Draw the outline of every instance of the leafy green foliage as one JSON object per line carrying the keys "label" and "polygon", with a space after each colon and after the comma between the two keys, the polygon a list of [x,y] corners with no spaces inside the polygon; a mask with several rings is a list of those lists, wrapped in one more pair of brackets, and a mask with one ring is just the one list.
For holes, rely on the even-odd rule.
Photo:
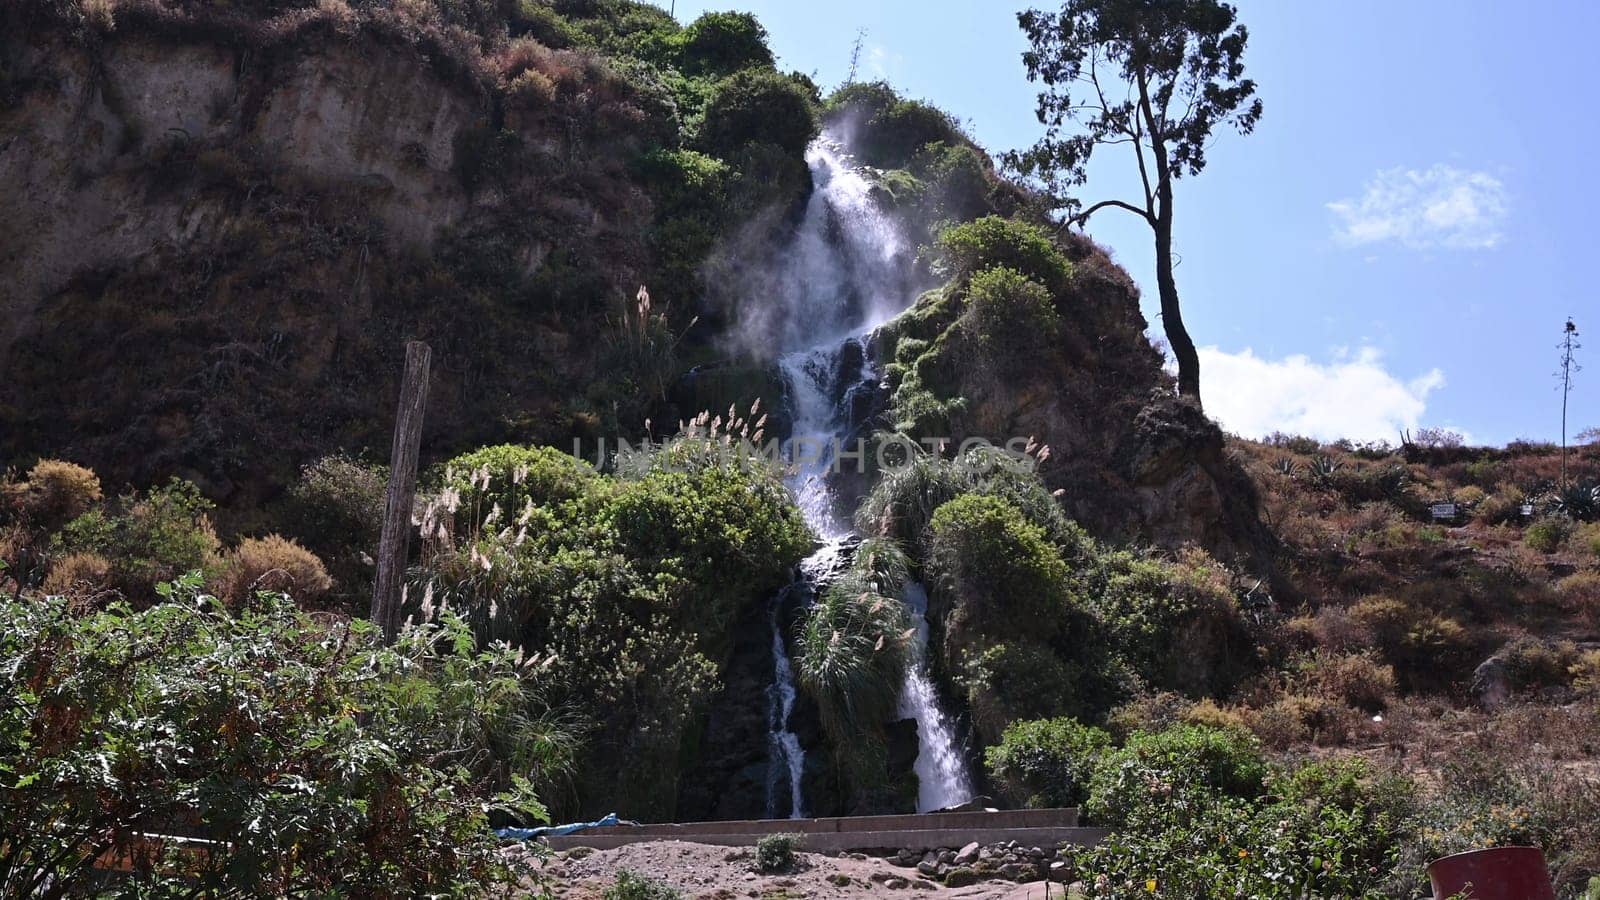
{"label": "leafy green foliage", "polygon": [[993,267],[971,277],[965,321],[975,334],[980,348],[991,359],[1007,369],[1026,367],[1035,363],[1052,345],[1060,324],[1051,293],[1047,288],[1009,268]]}
{"label": "leafy green foliage", "polygon": [[664,882],[637,873],[630,870],[623,870],[618,873],[615,883],[602,893],[603,900],[682,900],[684,894]]}
{"label": "leafy green foliage", "polygon": [[[412,574],[411,598],[423,598],[423,616],[446,604],[471,622],[482,640],[507,640],[539,658],[551,701],[588,712],[590,732],[577,803],[580,810],[626,808],[638,815],[670,815],[685,731],[717,687],[718,662],[728,651],[732,624],[740,613],[788,581],[788,571],[810,546],[809,536],[788,492],[762,460],[718,455],[719,442],[687,437],[628,463],[625,477],[603,477],[552,449],[491,447],[458,460],[466,486],[438,494],[424,517],[424,562]],[[496,505],[522,502],[521,510],[494,517],[480,511],[491,496]]]}
{"label": "leafy green foliage", "polygon": [[756,858],[756,867],[758,871],[769,874],[787,872],[794,867],[796,860],[795,852],[803,837],[798,834],[771,834],[762,837],[757,843]]}
{"label": "leafy green foliage", "polygon": [[791,78],[769,70],[748,69],[730,76],[717,84],[707,104],[700,134],[700,142],[711,154],[728,159],[747,143],[770,143],[797,158],[817,133],[819,128],[813,101],[807,90]]}
{"label": "leafy green foliage", "polygon": [[156,585],[192,571],[214,574],[218,571],[220,544],[207,515],[212,505],[193,483],[175,478],[165,486],[154,489],[142,497],[130,493],[106,509],[94,508],[68,523],[60,537],[61,548],[69,552],[93,552],[112,561],[115,585],[135,599],[154,599]]}
{"label": "leafy green foliage", "polygon": [[1122,748],[1109,752],[1096,762],[1084,810],[1095,821],[1114,826],[1135,823],[1163,798],[1176,796],[1179,791],[1204,791],[1244,799],[1260,796],[1268,770],[1258,741],[1246,731],[1231,729],[1219,729],[1182,723],[1160,732],[1134,732]]}
{"label": "leafy green foliage", "polygon": [[[59,598],[0,598],[0,757],[0,819],[8,823],[0,860],[0,892],[24,897],[48,887],[93,893],[90,868],[101,852],[128,853],[134,864],[130,886],[157,895],[257,896],[327,894],[469,896],[512,875],[489,829],[488,807],[520,820],[544,818],[530,785],[547,783],[570,758],[507,648],[478,652],[465,628],[453,617],[407,631],[393,647],[382,647],[365,621],[321,625],[282,596],[268,596],[237,614],[198,591],[198,578],[162,587],[166,602],[138,612],[120,603],[82,617]],[[223,840],[197,856],[141,843],[141,832],[193,834]]]}
{"label": "leafy green foliage", "polygon": [[820,706],[825,727],[842,743],[882,726],[894,713],[906,669],[909,651],[908,620],[903,603],[895,596],[887,594],[868,574],[857,568],[832,582],[808,612],[801,628],[796,666],[799,683]]}
{"label": "leafy green foliage", "polygon": [[920,148],[910,162],[908,170],[927,185],[926,217],[933,222],[956,222],[972,220],[982,216],[990,209],[989,199],[995,182],[991,161],[970,145],[933,142]]}
{"label": "leafy green foliage", "polygon": [[456,457],[445,464],[441,488],[454,493],[454,501],[460,511],[458,525],[468,528],[478,527],[491,517],[502,523],[510,521],[530,506],[557,506],[583,496],[596,476],[591,466],[572,455],[551,447],[533,447],[507,444],[481,448]]}
{"label": "leafy green foliage", "polygon": [[920,559],[925,553],[927,528],[939,506],[966,493],[1003,497],[1021,511],[1026,520],[1041,529],[1058,548],[1077,547],[1090,540],[1083,530],[1067,519],[1055,498],[1024,462],[993,447],[974,446],[955,459],[920,454],[905,465],[886,471],[856,512],[856,525],[864,532],[890,538]]}
{"label": "leafy green foliage", "polygon": [[853,135],[852,145],[862,160],[870,165],[889,169],[904,168],[912,162],[914,156],[928,144],[971,145],[951,115],[926,103],[904,99],[885,82],[867,82],[846,85],[829,97],[827,107],[829,119],[843,122],[843,127]]}
{"label": "leafy green foliage", "polygon": [[1110,736],[1100,729],[1084,725],[1071,718],[1017,721],[1007,727],[1000,743],[989,748],[986,755],[986,764],[992,776],[1001,783],[1012,797],[1034,807],[1060,807],[1081,806],[1087,798],[1089,782],[1099,755],[1110,747]]}
{"label": "leafy green foliage", "polygon": [[695,74],[712,73],[725,76],[752,67],[771,69],[775,58],[767,44],[767,31],[752,14],[733,12],[706,12],[683,30],[679,51],[680,65],[685,71]]}
{"label": "leafy green foliage", "polygon": [[1041,229],[1033,225],[997,216],[986,217],[948,228],[938,237],[939,271],[948,278],[964,281],[989,268],[1003,266],[1043,285],[1053,293],[1062,291],[1072,274],[1071,262]]}
{"label": "leafy green foliage", "polygon": [[968,493],[938,507],[930,522],[929,567],[961,597],[955,615],[984,621],[991,631],[1002,629],[1023,636],[1050,638],[1062,625],[1071,600],[1067,594],[1067,567],[1046,536],[1045,530],[1027,520],[1019,509],[1001,497]]}
{"label": "leafy green foliage", "polygon": [[[1099,146],[1135,142],[1143,161],[1146,153],[1156,156],[1161,171],[1151,173],[1166,185],[1168,160],[1173,178],[1200,173],[1214,126],[1230,125],[1243,134],[1251,133],[1263,110],[1252,80],[1243,77],[1247,29],[1237,23],[1234,7],[1219,0],[1185,0],[1153,6],[1140,0],[1068,0],[1060,10],[1019,12],[1019,23],[1033,45],[1023,56],[1031,80],[1042,82],[1038,114],[1048,133],[1032,150],[1011,154],[1009,161],[1022,172],[1082,185],[1092,152]],[[1082,125],[1081,133],[1063,134],[1072,123]]]}

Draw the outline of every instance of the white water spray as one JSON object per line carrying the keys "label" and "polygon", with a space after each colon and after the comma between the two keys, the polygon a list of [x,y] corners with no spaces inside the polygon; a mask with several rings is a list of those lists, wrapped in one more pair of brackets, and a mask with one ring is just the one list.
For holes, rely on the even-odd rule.
{"label": "white water spray", "polygon": [[939,706],[937,693],[929,676],[926,660],[929,628],[926,616],[928,600],[925,588],[917,582],[908,582],[904,589],[904,599],[911,612],[916,631],[911,664],[908,670],[900,704],[900,714],[918,722],[918,754],[915,765],[919,783],[918,812],[942,809],[965,802],[975,795],[964,758],[959,751],[951,725]]}
{"label": "white water spray", "polygon": [[[853,414],[859,393],[873,390],[877,377],[868,356],[865,337],[907,306],[912,299],[904,241],[897,226],[874,203],[869,186],[837,145],[824,138],[814,143],[806,155],[816,186],[791,246],[781,251],[782,264],[768,295],[772,300],[746,328],[778,342],[782,352],[778,362],[786,387],[786,405],[793,424],[785,458],[797,462],[788,481],[805,520],[824,544],[801,565],[800,579],[775,597],[773,615],[774,684],[770,696],[771,756],[768,798],[768,815],[777,815],[782,788],[788,787],[790,816],[803,816],[804,751],[788,723],[796,691],[782,631],[781,606],[801,587],[811,596],[843,567],[847,548],[857,536],[841,516],[827,478],[836,441],[847,441],[861,424]],[[951,726],[940,709],[923,660],[927,636],[926,593],[908,586],[907,597],[919,635],[915,661],[906,679],[901,714],[917,719],[918,735],[919,812],[969,800],[973,790]]]}

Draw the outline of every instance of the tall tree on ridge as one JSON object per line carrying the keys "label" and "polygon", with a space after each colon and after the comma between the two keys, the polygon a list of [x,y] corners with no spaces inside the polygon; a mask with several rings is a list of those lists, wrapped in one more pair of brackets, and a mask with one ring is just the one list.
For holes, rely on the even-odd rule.
{"label": "tall tree on ridge", "polygon": [[[1124,209],[1144,219],[1154,232],[1158,289],[1164,330],[1178,364],[1179,393],[1200,403],[1199,360],[1195,345],[1183,321],[1173,271],[1173,182],[1182,175],[1198,175],[1205,166],[1207,145],[1215,125],[1230,125],[1243,135],[1252,132],[1263,110],[1252,80],[1243,77],[1247,29],[1236,21],[1236,8],[1219,0],[1065,0],[1058,14],[1036,9],[1017,14],[1032,46],[1023,56],[1030,81],[1043,83],[1036,112],[1047,133],[1032,149],[1007,154],[1006,163],[1021,173],[1041,181],[1068,215],[1067,224],[1084,225],[1093,214],[1109,206]],[[1137,163],[1143,195],[1134,201],[1107,198],[1086,207],[1064,197],[1063,189],[1083,185],[1090,156],[1098,146],[1129,145]]]}

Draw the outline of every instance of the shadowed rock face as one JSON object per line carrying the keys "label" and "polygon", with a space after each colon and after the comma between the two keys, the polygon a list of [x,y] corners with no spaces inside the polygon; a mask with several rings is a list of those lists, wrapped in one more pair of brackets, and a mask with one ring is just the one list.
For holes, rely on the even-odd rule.
{"label": "shadowed rock face", "polygon": [[[53,454],[94,466],[111,485],[188,476],[227,508],[250,506],[292,479],[295,468],[327,452],[385,448],[401,341],[418,336],[435,345],[436,367],[425,444],[431,457],[494,440],[566,441],[597,421],[582,387],[603,380],[601,330],[618,299],[636,290],[649,263],[650,201],[627,169],[643,138],[596,122],[576,131],[530,114],[517,117],[521,131],[505,132],[480,84],[444,72],[418,50],[361,34],[333,35],[316,30],[268,44],[119,22],[117,31],[94,42],[77,42],[62,29],[30,22],[0,36],[0,194],[8,199],[0,238],[0,459]],[[482,150],[489,137],[515,146],[514,166]]]}

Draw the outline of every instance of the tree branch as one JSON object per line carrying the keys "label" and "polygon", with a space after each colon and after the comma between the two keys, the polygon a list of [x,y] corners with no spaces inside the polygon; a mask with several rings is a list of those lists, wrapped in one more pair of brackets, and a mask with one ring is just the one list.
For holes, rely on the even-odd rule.
{"label": "tree branch", "polygon": [[1156,221],[1151,213],[1132,204],[1121,200],[1112,199],[1098,202],[1068,219],[1068,224],[1084,225],[1094,213],[1104,208],[1113,207],[1126,210],[1138,216],[1154,227]]}

